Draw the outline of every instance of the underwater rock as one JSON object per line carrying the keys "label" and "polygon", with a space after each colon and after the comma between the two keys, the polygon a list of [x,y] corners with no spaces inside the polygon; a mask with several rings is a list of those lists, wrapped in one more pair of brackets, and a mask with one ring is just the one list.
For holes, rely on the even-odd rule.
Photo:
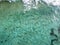
{"label": "underwater rock", "polygon": [[12,2],[16,2],[18,0],[0,0],[1,1],[7,1],[11,3]]}

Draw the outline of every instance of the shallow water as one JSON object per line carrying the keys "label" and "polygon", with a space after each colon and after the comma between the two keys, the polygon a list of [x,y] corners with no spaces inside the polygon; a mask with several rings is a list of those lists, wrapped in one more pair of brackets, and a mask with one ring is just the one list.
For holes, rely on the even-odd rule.
{"label": "shallow water", "polygon": [[[58,37],[60,36],[58,33],[58,30],[57,30],[60,23],[60,15],[59,17],[60,14],[59,13],[57,14],[56,15],[52,9],[54,8],[50,7],[46,6],[48,5],[38,5],[40,6],[37,10],[33,9],[24,13],[23,11],[23,7],[21,3],[19,2],[13,3],[3,2],[1,3],[0,1],[0,45],[51,45],[51,41],[53,39],[51,38],[56,38],[51,36],[50,34],[51,30],[51,28],[52,28],[56,29],[54,31],[55,35],[56,33]],[[58,41],[56,41],[55,40],[54,45],[60,45],[60,38],[58,38]]]}

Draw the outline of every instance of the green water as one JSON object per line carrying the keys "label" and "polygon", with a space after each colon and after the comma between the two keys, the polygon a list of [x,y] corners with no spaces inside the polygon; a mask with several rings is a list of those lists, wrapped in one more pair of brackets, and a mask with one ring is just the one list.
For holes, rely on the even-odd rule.
{"label": "green water", "polygon": [[[55,33],[59,36],[58,31],[57,33],[57,29],[60,23],[60,15],[59,17],[60,14],[55,14],[53,10],[52,11],[52,7],[48,7],[50,6],[40,4],[38,9],[37,10],[33,9],[31,9],[31,10],[26,12],[25,14],[23,11],[23,6],[21,5],[24,5],[19,2],[13,3],[4,2],[0,2],[0,45],[50,45],[51,43],[51,39],[50,32],[51,28],[54,28],[55,29]],[[55,42],[54,41],[54,45],[59,45],[60,43],[59,41]],[[54,19],[54,15],[55,17],[58,19]]]}

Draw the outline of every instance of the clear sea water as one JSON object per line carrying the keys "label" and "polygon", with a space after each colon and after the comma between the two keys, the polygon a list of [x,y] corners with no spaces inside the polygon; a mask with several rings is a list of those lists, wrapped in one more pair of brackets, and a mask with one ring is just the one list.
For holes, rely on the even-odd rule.
{"label": "clear sea water", "polygon": [[22,3],[20,2],[12,3],[4,2],[0,2],[0,45],[51,45],[51,42],[52,38],[54,38],[53,39],[57,37],[53,37],[51,35],[50,36],[51,28],[54,28],[54,32],[58,37],[58,41],[56,41],[55,40],[54,45],[60,45],[60,34],[58,32],[58,28],[60,25],[60,16],[59,9],[57,13],[55,13],[55,10],[58,10],[54,7],[48,6],[44,4],[40,4],[38,9],[31,9],[30,11],[26,11],[24,14],[23,9],[24,8]]}

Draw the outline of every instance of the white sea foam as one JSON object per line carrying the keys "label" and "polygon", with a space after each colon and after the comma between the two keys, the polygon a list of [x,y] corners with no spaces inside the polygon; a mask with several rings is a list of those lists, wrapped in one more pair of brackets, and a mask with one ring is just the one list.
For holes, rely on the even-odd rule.
{"label": "white sea foam", "polygon": [[60,5],[60,0],[42,0],[44,1],[48,4],[49,4],[56,5],[54,6]]}

